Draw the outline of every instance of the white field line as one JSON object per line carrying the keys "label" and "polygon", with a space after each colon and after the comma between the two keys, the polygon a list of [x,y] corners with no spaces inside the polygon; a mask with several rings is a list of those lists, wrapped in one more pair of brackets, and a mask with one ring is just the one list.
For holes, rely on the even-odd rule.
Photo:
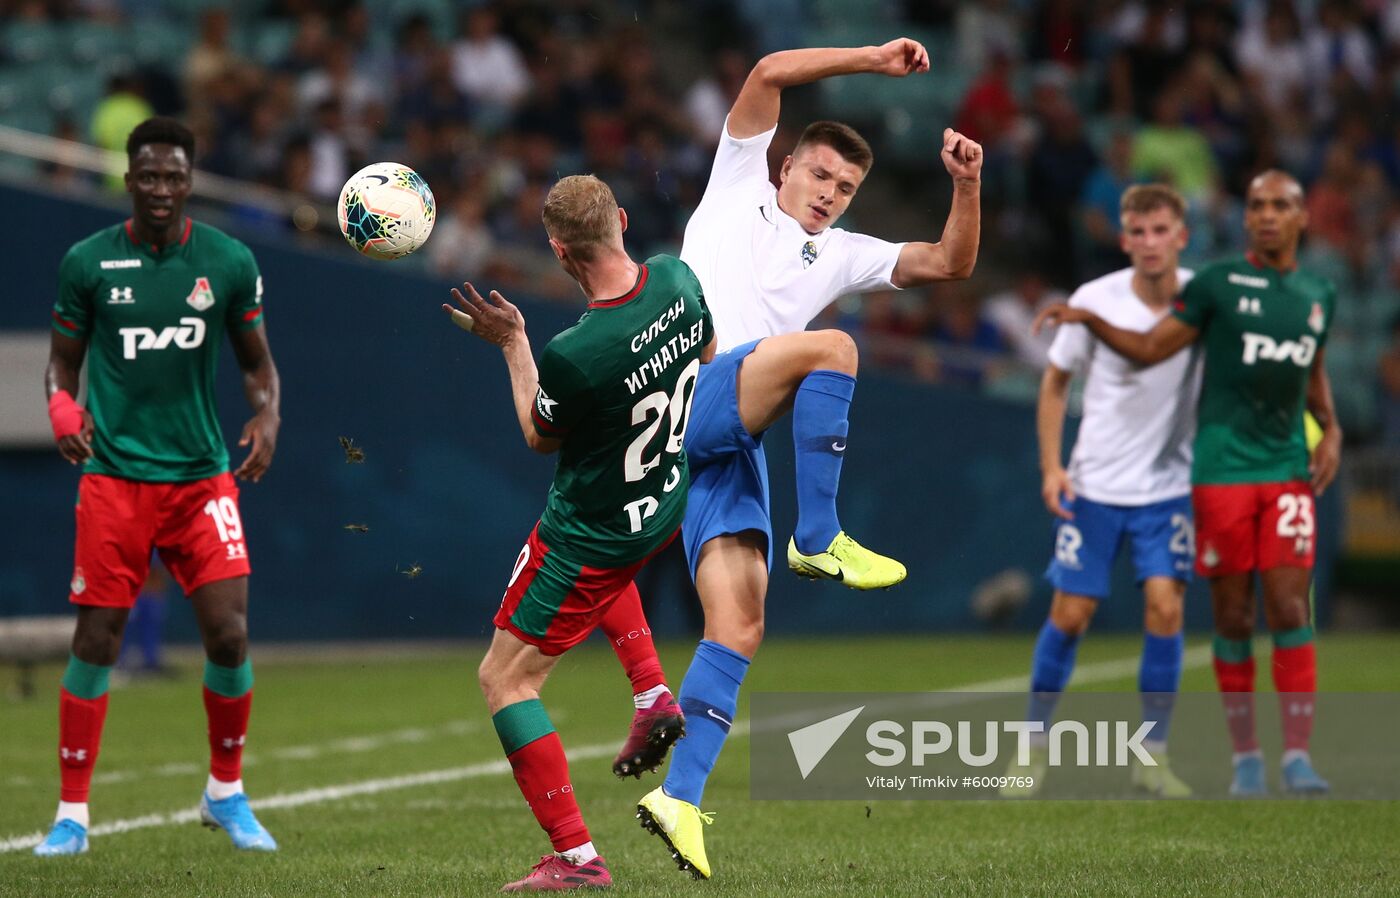
{"label": "white field line", "polygon": [[[368,736],[347,737],[322,743],[285,747],[258,754],[248,753],[243,756],[244,767],[268,761],[308,761],[318,759],[328,754],[349,754],[370,752],[392,745],[419,744],[441,736],[462,736],[481,729],[481,724],[469,721],[455,721],[433,729],[409,728]],[[145,768],[135,768],[95,773],[92,780],[93,785],[106,785],[131,781],[197,775],[207,771],[207,763],[176,762]],[[5,781],[7,786],[20,787],[36,785],[31,777],[15,776]]]}
{"label": "white field line", "polygon": [[[387,778],[365,780],[339,785],[278,794],[250,800],[255,811],[291,808],[377,793],[507,774],[512,770],[507,760],[499,760]],[[119,820],[94,826],[89,831],[90,836],[97,837],[141,829],[194,823],[200,818],[196,807]],[[1075,687],[1108,682],[1132,675],[1138,670],[1139,658],[1131,657],[1082,665],[1076,669],[1073,680]],[[1013,692],[1027,690],[1028,676],[1021,675],[960,685],[940,692]],[[616,742],[585,745],[567,751],[569,762],[606,758],[616,752]],[[44,831],[0,839],[0,854],[32,848],[45,838]],[[1187,669],[1202,666],[1210,660],[1210,648],[1205,646],[1186,651],[1182,667]],[[729,732],[732,738],[742,738],[750,732],[748,721],[737,721]]]}

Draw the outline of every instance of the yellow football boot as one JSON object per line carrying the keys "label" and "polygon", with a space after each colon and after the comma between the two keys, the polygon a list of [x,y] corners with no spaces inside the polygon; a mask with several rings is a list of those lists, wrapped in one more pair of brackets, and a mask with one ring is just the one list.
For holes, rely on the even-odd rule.
{"label": "yellow football boot", "polygon": [[888,588],[904,580],[908,574],[905,566],[897,561],[868,550],[841,531],[837,534],[824,552],[806,556],[799,552],[794,540],[790,538],[787,554],[789,568],[800,576],[815,579],[831,579],[853,589],[864,590]]}
{"label": "yellow football boot", "polygon": [[1014,756],[1006,772],[1006,782],[999,787],[999,794],[1006,798],[1029,798],[1038,793],[1042,786],[1049,767],[1049,751],[1047,745],[1029,745],[1028,764],[1023,766],[1018,763],[1018,758]]}
{"label": "yellow football boot", "polygon": [[1135,760],[1131,770],[1131,783],[1135,788],[1163,798],[1190,798],[1193,793],[1192,788],[1174,774],[1170,768],[1166,752],[1153,752],[1152,757],[1157,762],[1157,767],[1149,767]]}
{"label": "yellow football boot", "polygon": [[709,879],[710,867],[704,847],[702,825],[713,823],[713,815],[702,812],[694,805],[667,795],[659,786],[642,798],[637,805],[637,818],[645,830],[660,837],[669,849],[680,870],[688,872],[696,879]]}

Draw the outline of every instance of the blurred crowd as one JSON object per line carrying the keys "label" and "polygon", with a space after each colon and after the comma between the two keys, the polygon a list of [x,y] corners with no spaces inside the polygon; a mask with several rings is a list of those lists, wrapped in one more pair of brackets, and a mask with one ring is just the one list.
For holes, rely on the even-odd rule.
{"label": "blurred crowd", "polygon": [[[423,256],[443,276],[464,274],[557,297],[572,294],[548,256],[539,216],[543,194],[560,174],[590,170],[609,182],[630,214],[629,243],[638,254],[678,249],[688,212],[698,200],[725,113],[756,58],[781,46],[864,43],[907,33],[929,42],[934,67],[921,94],[872,95],[848,114],[876,147],[876,169],[851,213],[850,225],[893,239],[934,238],[946,208],[947,181],[937,160],[937,133],[950,123],[985,146],[983,255],[973,280],[920,293],[875,295],[830,309],[827,319],[865,334],[868,355],[920,378],[1025,393],[1045,363],[1046,341],[1029,337],[1026,326],[1037,309],[1125,262],[1117,247],[1117,197],[1129,183],[1156,179],[1176,185],[1190,200],[1188,264],[1198,264],[1242,247],[1242,195],[1251,174],[1271,165],[1289,170],[1305,183],[1312,222],[1304,258],[1342,286],[1339,362],[1366,379],[1344,411],[1369,419],[1371,433],[1389,432],[1400,392],[1389,342],[1400,292],[1400,1],[1372,0],[638,0],[498,0],[494,2],[299,0],[220,6],[197,0],[0,0],[6,21],[90,19],[139,25],[179,10],[189,34],[178,52],[110,72],[89,120],[56,119],[56,132],[117,148],[131,124],[154,111],[179,115],[197,128],[203,169],[332,202],[347,176],[366,162],[389,159],[410,163],[428,179],[443,211]],[[811,88],[785,97],[785,124],[822,116],[832,95]],[[900,102],[913,115],[915,140],[901,137]],[[796,135],[783,132],[774,145],[778,159]]]}

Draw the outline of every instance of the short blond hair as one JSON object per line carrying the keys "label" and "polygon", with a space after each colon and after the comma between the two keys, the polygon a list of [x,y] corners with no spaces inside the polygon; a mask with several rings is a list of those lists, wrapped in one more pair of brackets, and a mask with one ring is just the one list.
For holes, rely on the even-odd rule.
{"label": "short blond hair", "polygon": [[584,260],[593,259],[599,248],[620,242],[621,232],[617,203],[614,194],[605,182],[591,174],[569,176],[561,179],[551,188],[545,200],[542,216],[544,225],[550,237],[562,244],[573,254]]}
{"label": "short blond hair", "polygon": [[1148,213],[1164,207],[1171,211],[1178,220],[1184,220],[1187,206],[1184,197],[1176,189],[1164,184],[1141,184],[1131,186],[1124,191],[1120,200],[1120,215]]}

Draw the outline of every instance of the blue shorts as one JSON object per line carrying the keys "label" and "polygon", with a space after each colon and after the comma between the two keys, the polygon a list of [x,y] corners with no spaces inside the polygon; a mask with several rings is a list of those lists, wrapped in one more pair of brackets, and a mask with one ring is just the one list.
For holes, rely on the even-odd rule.
{"label": "blue shorts", "polygon": [[1192,577],[1194,554],[1194,532],[1190,495],[1146,505],[1132,506],[1102,504],[1078,497],[1066,506],[1075,515],[1072,521],[1057,521],[1054,556],[1045,575],[1056,590],[1102,600],[1109,595],[1112,567],[1126,538],[1140,586],[1149,577],[1163,576],[1189,583]]}
{"label": "blue shorts", "polygon": [[740,418],[737,402],[737,379],[740,366],[760,341],[753,341],[716,355],[711,363],[701,366],[692,401],[692,410],[685,437],[685,449],[689,461],[691,484],[681,536],[693,579],[702,545],[717,536],[755,530],[763,534],[767,543],[767,563],[772,566],[772,544],[767,467],[760,436],[749,435]]}

